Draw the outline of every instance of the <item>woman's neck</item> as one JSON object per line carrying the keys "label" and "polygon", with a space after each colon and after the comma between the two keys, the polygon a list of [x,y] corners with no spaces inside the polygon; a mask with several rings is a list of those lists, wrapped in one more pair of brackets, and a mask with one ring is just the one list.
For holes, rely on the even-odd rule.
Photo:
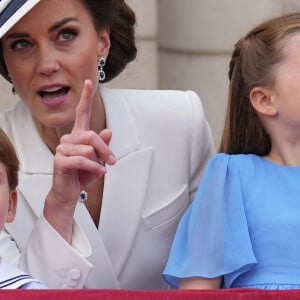
{"label": "woman's neck", "polygon": [[[69,134],[73,128],[74,122],[72,124],[61,127],[47,127],[35,118],[33,118],[36,127],[42,139],[48,147],[52,153],[55,153],[56,149],[60,142],[61,137],[66,134]],[[90,124],[90,129],[98,133],[102,130],[106,128],[106,119],[104,106],[102,98],[100,96],[93,101],[91,117]],[[75,116],[75,111],[74,114]]]}

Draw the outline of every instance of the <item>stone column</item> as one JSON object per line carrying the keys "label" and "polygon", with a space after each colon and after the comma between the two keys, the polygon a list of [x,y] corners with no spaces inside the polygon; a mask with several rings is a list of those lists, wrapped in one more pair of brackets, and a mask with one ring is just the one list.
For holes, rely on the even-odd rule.
{"label": "stone column", "polygon": [[194,90],[198,93],[202,100],[206,114],[212,129],[216,145],[218,147],[224,121],[227,99],[228,79],[227,74],[229,61],[235,41],[244,34],[255,24],[265,18],[272,16],[281,11],[281,1],[275,0],[255,0],[251,1],[245,0],[190,0],[186,1],[178,0],[159,0],[158,14],[159,26],[159,87],[166,89]]}

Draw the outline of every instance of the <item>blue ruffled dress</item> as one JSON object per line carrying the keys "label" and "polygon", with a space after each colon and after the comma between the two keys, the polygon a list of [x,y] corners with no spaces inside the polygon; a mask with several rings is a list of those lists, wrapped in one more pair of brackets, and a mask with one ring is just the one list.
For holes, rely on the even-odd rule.
{"label": "blue ruffled dress", "polygon": [[177,288],[180,278],[199,276],[209,278],[224,276],[223,288],[241,287],[271,289],[300,289],[300,167],[283,166],[272,162],[262,157],[250,154],[246,155],[230,155],[221,153],[214,156],[209,162],[200,186],[193,202],[184,215],[178,227],[167,264],[163,274],[165,281],[173,287]]}

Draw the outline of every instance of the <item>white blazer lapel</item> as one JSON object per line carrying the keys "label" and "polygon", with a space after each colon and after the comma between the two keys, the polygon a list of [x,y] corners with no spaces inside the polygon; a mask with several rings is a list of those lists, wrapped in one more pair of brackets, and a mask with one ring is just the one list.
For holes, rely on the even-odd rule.
{"label": "white blazer lapel", "polygon": [[35,126],[31,115],[23,102],[19,100],[14,110],[9,113],[12,114],[11,119],[7,119],[3,126],[15,146],[20,163],[20,169],[21,173],[30,174],[52,174],[53,166],[53,155],[46,145],[40,137]]}
{"label": "white blazer lapel", "polygon": [[16,145],[17,154],[20,161],[20,168],[19,177],[20,177],[18,189],[29,202],[37,217],[39,217],[42,213],[45,199],[51,186],[53,169],[53,160],[54,156],[40,137],[37,131],[31,116],[27,108],[22,101],[18,102],[14,111],[12,132],[9,136],[13,136],[13,141]]}
{"label": "white blazer lapel", "polygon": [[141,145],[137,129],[138,127],[128,104],[128,99],[125,98],[122,90],[113,90],[102,88],[101,92],[105,107],[107,124],[107,127],[111,129],[113,137],[110,146],[117,158],[117,163],[113,166],[108,166],[105,178],[104,190],[99,230],[112,260],[117,274],[119,274],[127,258],[133,243],[134,239],[140,220],[145,197],[146,197],[148,178],[152,153],[152,149]]}
{"label": "white blazer lapel", "polygon": [[23,195],[25,199],[29,199],[30,204],[36,216],[38,217],[42,215],[44,204],[45,199],[50,189],[52,182],[52,175],[42,174],[36,174],[38,175],[32,174],[33,175],[25,174],[20,174],[21,179],[18,187],[19,191]]}
{"label": "white blazer lapel", "polygon": [[146,196],[148,177],[151,159],[152,149],[148,148],[133,153],[117,161],[116,165],[109,168],[105,180],[105,186],[103,198],[103,202],[99,230],[115,267],[116,273],[119,274],[127,258],[133,243],[134,239],[140,220],[145,197]]}
{"label": "white blazer lapel", "polygon": [[15,146],[20,163],[19,182],[18,189],[29,202],[38,218],[41,214],[43,209],[45,197],[48,193],[52,183],[53,161],[54,156],[40,137],[35,126],[31,115],[23,102],[19,100],[14,110],[9,113],[13,114],[12,118],[7,120],[11,123],[7,125],[6,130]]}
{"label": "white blazer lapel", "polygon": [[[52,180],[52,176],[45,174],[36,176],[36,175],[25,174],[21,173],[20,175],[21,179],[18,188],[19,199],[16,213],[17,215],[13,223],[5,223],[5,227],[13,237],[21,250],[22,252],[26,247],[27,243],[27,239],[34,226],[37,219],[42,213],[44,205],[44,200],[48,192],[51,185]],[[27,201],[31,202],[29,205]]]}
{"label": "white blazer lapel", "polygon": [[112,265],[111,259],[103,240],[93,222],[90,217],[85,205],[79,202],[76,209],[75,214],[75,219],[85,233],[87,237],[90,242],[92,249],[92,255],[87,259],[93,264],[93,268],[85,284],[85,288],[92,288],[96,286],[99,288],[105,288],[109,286],[111,288],[120,288],[115,271]]}
{"label": "white blazer lapel", "polygon": [[[112,130],[112,139],[110,146],[117,159],[117,163],[113,166],[107,166],[107,173],[105,177],[104,189],[101,212],[99,227],[99,232],[92,222],[85,224],[81,223],[81,225],[88,236],[93,248],[93,254],[90,260],[95,266],[94,270],[107,270],[105,275],[106,279],[102,278],[104,273],[93,277],[110,282],[117,282],[117,278],[127,258],[133,242],[139,223],[143,206],[143,202],[146,192],[152,149],[148,148],[142,148],[136,129],[137,127],[127,103],[123,98],[121,93],[117,91],[106,89],[102,87],[101,92],[105,107],[107,128]],[[77,214],[77,220],[86,219],[85,217],[81,218]],[[80,210],[80,213],[86,214],[86,210]],[[97,246],[93,243],[97,239]],[[103,244],[99,244],[100,239]],[[145,174],[144,178],[141,174]]]}

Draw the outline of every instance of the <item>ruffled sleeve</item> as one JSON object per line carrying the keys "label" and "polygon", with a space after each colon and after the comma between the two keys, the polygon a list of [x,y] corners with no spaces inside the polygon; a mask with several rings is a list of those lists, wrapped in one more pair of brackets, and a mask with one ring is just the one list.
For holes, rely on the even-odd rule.
{"label": "ruffled sleeve", "polygon": [[169,258],[163,276],[166,282],[174,287],[178,287],[179,278],[198,277],[212,278],[224,275],[223,287],[228,288],[238,276],[248,270],[257,263],[256,259],[254,255],[249,234],[243,200],[243,196],[239,168],[237,168],[232,160],[233,156],[225,154],[216,154],[209,162],[204,176],[199,187],[195,198],[181,220],[174,239]]}

